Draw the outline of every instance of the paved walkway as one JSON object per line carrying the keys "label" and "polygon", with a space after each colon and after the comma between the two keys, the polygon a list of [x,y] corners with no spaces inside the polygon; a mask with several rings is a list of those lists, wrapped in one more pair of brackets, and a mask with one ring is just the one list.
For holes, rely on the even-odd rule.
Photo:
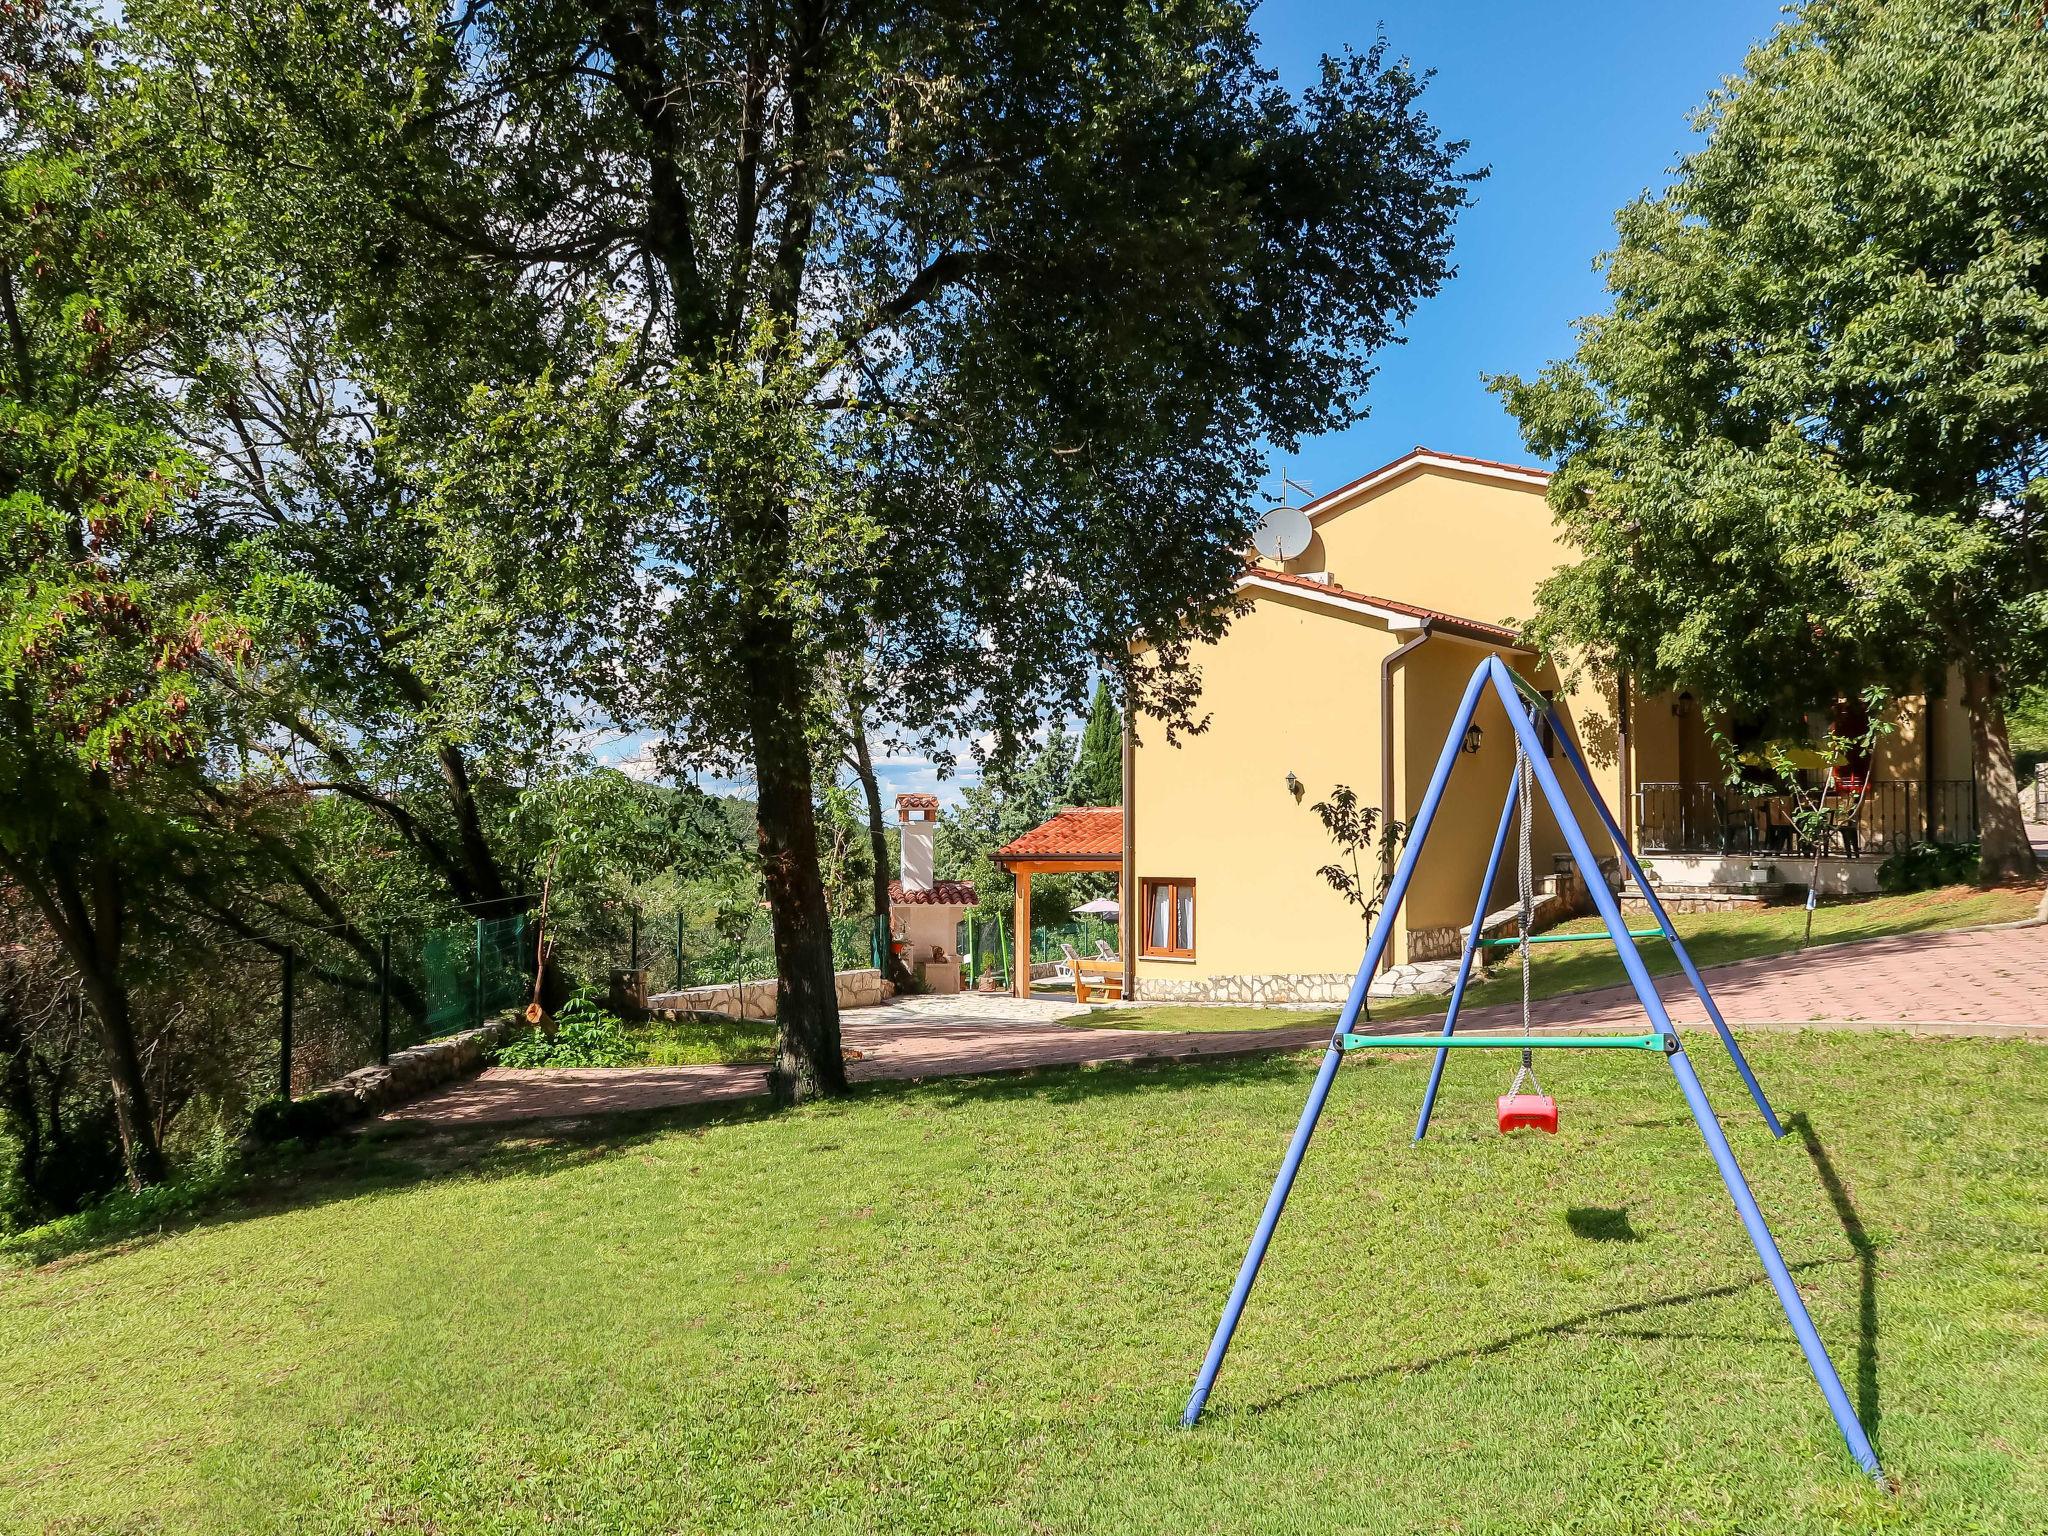
{"label": "paved walkway", "polygon": [[[1711,968],[1705,977],[1727,1021],[1747,1027],[1909,1027],[1919,1032],[2048,1039],[2048,926],[1887,938]],[[1327,1039],[1327,1023],[1200,1034],[1077,1028],[1063,1022],[1088,1011],[1072,1003],[967,994],[913,998],[845,1014],[842,1027],[854,1081],[898,1080],[1089,1064],[1241,1055],[1299,1048]],[[387,1120],[453,1125],[586,1116],[741,1099],[766,1092],[766,1071],[751,1067],[705,1066],[577,1071],[528,1071],[494,1068],[388,1113]],[[1633,992],[1622,986],[1539,1002],[1531,1021],[1543,1028],[1635,1031],[1643,1019]],[[1707,1022],[1681,975],[1661,979],[1659,990],[1680,1028]],[[1504,1005],[1470,1011],[1460,1028],[1510,1031],[1520,1026],[1518,1006]],[[1390,1033],[1430,1029],[1438,1015],[1389,1023]]]}

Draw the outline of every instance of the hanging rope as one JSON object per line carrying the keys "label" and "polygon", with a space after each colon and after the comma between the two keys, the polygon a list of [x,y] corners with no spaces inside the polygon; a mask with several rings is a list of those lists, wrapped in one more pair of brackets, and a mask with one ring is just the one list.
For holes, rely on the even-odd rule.
{"label": "hanging rope", "polygon": [[[1531,1032],[1531,968],[1530,941],[1533,922],[1533,874],[1532,870],[1533,770],[1524,747],[1517,737],[1516,769],[1519,810],[1518,845],[1518,945],[1522,982],[1521,1025],[1524,1036]],[[1520,1092],[1525,1079],[1539,1095],[1543,1091],[1534,1070],[1532,1049],[1526,1047],[1522,1050],[1520,1068],[1508,1092],[1510,1097]]]}

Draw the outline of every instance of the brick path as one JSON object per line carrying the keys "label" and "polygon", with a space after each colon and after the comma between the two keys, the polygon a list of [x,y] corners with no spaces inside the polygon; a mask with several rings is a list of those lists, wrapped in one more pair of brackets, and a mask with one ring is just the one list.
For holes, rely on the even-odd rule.
{"label": "brick path", "polygon": [[[1727,1021],[1747,1027],[1909,1027],[1919,1032],[2048,1039],[2048,926],[1879,939],[1711,968],[1705,977]],[[861,1057],[848,1063],[855,1081],[897,1080],[1088,1064],[1241,1055],[1301,1048],[1327,1038],[1326,1023],[1205,1034],[1076,1029],[1061,1021],[1087,1011],[1071,1003],[966,995],[909,999],[844,1015],[844,1043]],[[762,1068],[704,1066],[580,1071],[524,1071],[495,1068],[388,1113],[384,1119],[450,1125],[586,1116],[747,1098],[766,1091]],[[1643,1021],[1634,993],[1621,986],[1536,1003],[1531,1021],[1539,1027],[1634,1031]],[[1660,979],[1659,989],[1681,1029],[1707,1022],[1681,975]],[[1460,1028],[1501,1030],[1520,1027],[1518,1006],[1473,1009]],[[1390,1023],[1389,1032],[1430,1029],[1441,1016]]]}

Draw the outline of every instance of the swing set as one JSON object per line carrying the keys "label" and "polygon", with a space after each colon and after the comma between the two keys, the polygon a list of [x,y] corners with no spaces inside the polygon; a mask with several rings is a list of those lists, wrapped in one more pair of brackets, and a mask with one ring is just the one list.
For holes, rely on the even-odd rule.
{"label": "swing set", "polygon": [[[1559,1109],[1535,1076],[1536,1050],[1633,1050],[1659,1054],[1668,1064],[1852,1457],[1866,1474],[1888,1487],[1880,1463],[1743,1175],[1690,1060],[1634,943],[1640,938],[1668,942],[1774,1139],[1785,1132],[1572,741],[1543,699],[1493,654],[1476,669],[1469,681],[1387,893],[1386,901],[1183,1413],[1183,1426],[1194,1426],[1206,1403],[1339,1067],[1346,1053],[1364,1049],[1429,1048],[1435,1053],[1413,1137],[1424,1138],[1451,1049],[1519,1049],[1522,1063],[1508,1091],[1496,1100],[1496,1120],[1501,1133],[1530,1128],[1555,1134]],[[1359,1034],[1355,1028],[1371,977],[1375,974],[1479,701],[1489,687],[1501,701],[1516,736],[1516,761],[1442,1028],[1439,1034]],[[1653,1030],[1640,1035],[1539,1034],[1530,1032],[1529,946],[1539,942],[1612,941]],[[1606,929],[1603,934],[1531,935],[1533,909],[1530,849],[1532,802],[1539,791],[1549,806]],[[1521,953],[1523,1034],[1461,1037],[1455,1031],[1477,949],[1513,946]],[[1630,931],[1541,742],[1542,721],[1575,776],[1656,923],[1654,928]],[[1481,937],[1487,901],[1512,829],[1519,827],[1518,932],[1514,939]]]}

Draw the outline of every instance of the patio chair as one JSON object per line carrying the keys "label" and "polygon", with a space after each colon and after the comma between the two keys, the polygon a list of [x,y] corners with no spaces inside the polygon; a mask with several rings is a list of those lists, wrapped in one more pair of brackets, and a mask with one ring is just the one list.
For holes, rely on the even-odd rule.
{"label": "patio chair", "polygon": [[1080,957],[1072,945],[1063,942],[1060,947],[1062,953],[1061,957],[1056,963],[1055,978],[1070,985],[1076,984]]}
{"label": "patio chair", "polygon": [[1114,962],[1120,958],[1106,940],[1098,939],[1096,943],[1097,957],[1103,961]]}

